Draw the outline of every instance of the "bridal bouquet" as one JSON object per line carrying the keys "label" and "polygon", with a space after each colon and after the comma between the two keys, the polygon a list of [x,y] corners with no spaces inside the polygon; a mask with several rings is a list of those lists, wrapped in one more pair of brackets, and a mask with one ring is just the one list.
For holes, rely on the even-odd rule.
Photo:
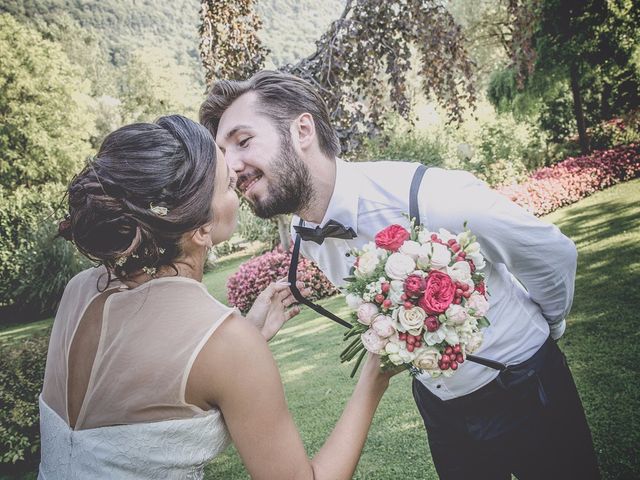
{"label": "bridal bouquet", "polygon": [[467,228],[465,223],[463,231],[457,236],[442,228],[437,232],[430,232],[421,226],[406,229],[399,225],[392,225],[379,232],[376,237],[361,250],[352,252],[356,260],[346,288],[346,300],[352,310],[353,326],[345,335],[345,340],[350,342],[341,355],[342,362],[348,361],[359,355],[351,375],[354,375],[367,350],[383,357],[383,368],[405,365],[413,375],[425,372],[433,377],[453,375],[466,358],[480,347],[483,339],[482,329],[490,324],[485,316],[489,307],[483,274],[478,271],[484,267],[485,263],[475,236]]}

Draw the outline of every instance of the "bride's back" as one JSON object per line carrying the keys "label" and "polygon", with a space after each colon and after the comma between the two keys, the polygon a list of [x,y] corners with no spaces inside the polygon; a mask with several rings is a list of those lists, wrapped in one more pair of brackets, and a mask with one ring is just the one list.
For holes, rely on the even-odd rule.
{"label": "bride's back", "polygon": [[221,304],[209,295],[201,283],[184,277],[168,277],[152,280],[134,289],[127,289],[115,281],[102,293],[98,288],[106,282],[106,269],[97,267],[80,273],[67,286],[57,313],[51,337],[41,401],[42,460],[40,478],[80,478],[91,473],[94,478],[157,478],[158,470],[171,479],[170,471],[179,479],[189,472],[197,475],[202,465],[221,451],[229,441],[221,413],[216,408],[206,411],[185,401],[185,391],[190,370],[199,351],[216,329],[233,310]]}

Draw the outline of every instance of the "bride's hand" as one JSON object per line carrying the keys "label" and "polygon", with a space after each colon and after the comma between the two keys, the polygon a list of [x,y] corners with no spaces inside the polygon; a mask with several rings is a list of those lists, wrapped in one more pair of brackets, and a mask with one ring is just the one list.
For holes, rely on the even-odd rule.
{"label": "bride's hand", "polygon": [[[271,284],[259,294],[249,312],[247,313],[246,318],[256,325],[266,339],[269,340],[277,333],[285,322],[297,315],[301,311],[298,306],[289,307],[296,302],[289,288],[289,283],[284,280],[280,280]],[[303,282],[297,282],[297,286],[303,295],[306,296],[310,293],[304,286]]]}

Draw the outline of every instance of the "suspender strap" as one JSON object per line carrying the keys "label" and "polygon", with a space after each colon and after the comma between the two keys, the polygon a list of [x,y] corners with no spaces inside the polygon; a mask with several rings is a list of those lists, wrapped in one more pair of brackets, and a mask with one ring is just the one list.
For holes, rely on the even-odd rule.
{"label": "suspender strap", "polygon": [[[299,233],[296,238],[288,272],[288,281],[290,284],[290,289],[295,299],[302,304],[307,306],[319,314],[324,316],[337,323],[347,328],[352,328],[351,324],[340,318],[331,312],[316,304],[306,299],[301,293],[297,287],[296,283],[297,275],[297,269],[299,258],[301,238]],[[300,227],[304,224],[302,218],[300,221]]]}
{"label": "suspender strap", "polygon": [[[423,177],[427,169],[427,167],[423,165],[419,165],[414,174],[410,188],[409,209],[410,219],[415,222],[415,226],[421,224],[418,202],[418,192]],[[502,371],[508,367],[503,363],[469,354],[465,357],[470,361],[497,370]]]}
{"label": "suspender strap", "polygon": [[410,188],[409,210],[410,220],[415,220],[415,225],[420,225],[420,220],[419,205],[417,199],[418,194],[422,179],[427,169],[426,165],[419,165],[414,174]]}

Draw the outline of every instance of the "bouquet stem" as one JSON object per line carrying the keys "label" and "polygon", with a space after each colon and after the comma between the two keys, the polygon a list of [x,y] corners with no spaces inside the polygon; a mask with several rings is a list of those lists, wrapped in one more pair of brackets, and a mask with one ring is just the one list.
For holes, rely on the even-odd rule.
{"label": "bouquet stem", "polygon": [[362,361],[367,352],[367,350],[363,348],[362,352],[360,354],[357,359],[353,369],[352,370],[350,375],[350,379],[354,377]]}

